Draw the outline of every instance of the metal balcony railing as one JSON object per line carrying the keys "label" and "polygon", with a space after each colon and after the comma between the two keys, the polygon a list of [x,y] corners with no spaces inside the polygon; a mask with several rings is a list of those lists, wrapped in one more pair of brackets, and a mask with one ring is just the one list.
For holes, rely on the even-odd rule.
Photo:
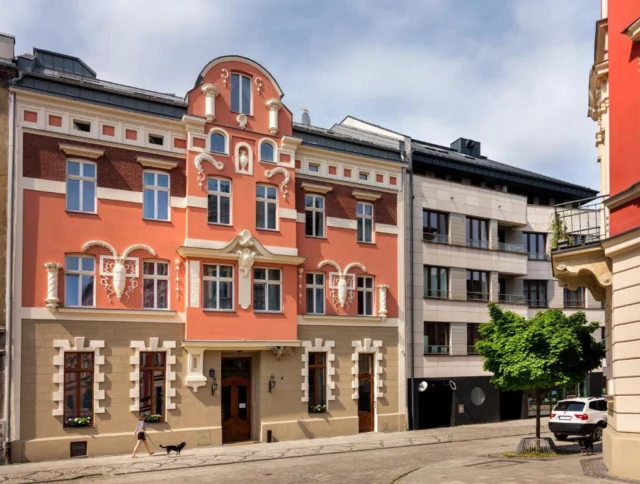
{"label": "metal balcony railing", "polygon": [[586,307],[585,302],[584,300],[580,301],[579,299],[578,301],[572,300],[564,300],[564,308],[571,309],[583,309]]}
{"label": "metal balcony railing", "polygon": [[548,300],[544,299],[528,299],[526,302],[529,307],[534,308],[547,308],[548,306]]}
{"label": "metal balcony railing", "polygon": [[525,299],[525,295],[504,294],[499,294],[499,302],[522,304],[526,303]]}
{"label": "metal balcony railing", "polygon": [[467,354],[470,355],[477,355],[479,354],[475,347],[475,345],[469,345],[467,348]]}
{"label": "metal balcony railing", "polygon": [[447,345],[425,345],[424,348],[424,354],[427,355],[436,355],[449,354],[449,346]]}
{"label": "metal balcony railing", "polygon": [[499,242],[498,245],[498,249],[502,251],[514,252],[519,253],[524,253],[525,251],[524,246],[520,244],[513,244],[509,243]]}
{"label": "metal balcony railing", "polygon": [[446,244],[450,243],[449,242],[449,238],[447,235],[443,234],[436,233],[430,232],[423,232],[423,241],[428,242]]}
{"label": "metal balcony railing", "polygon": [[467,239],[466,244],[468,247],[481,248],[485,249],[489,247],[489,242],[488,240],[476,239]]}
{"label": "metal balcony railing", "polygon": [[578,246],[584,246],[598,243],[608,236],[609,229],[604,204],[609,196],[605,195],[597,197],[579,200],[556,205],[552,216],[551,225],[552,240],[551,247],[553,251],[562,250]]}

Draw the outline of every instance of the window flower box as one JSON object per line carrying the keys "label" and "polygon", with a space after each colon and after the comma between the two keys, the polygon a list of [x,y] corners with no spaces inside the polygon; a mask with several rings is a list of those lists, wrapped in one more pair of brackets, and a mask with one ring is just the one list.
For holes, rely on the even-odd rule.
{"label": "window flower box", "polygon": [[69,427],[86,427],[90,425],[91,425],[91,417],[71,417],[66,420],[66,426]]}
{"label": "window flower box", "polygon": [[162,415],[160,414],[149,414],[145,415],[145,422],[148,423],[158,423],[162,421]]}
{"label": "window flower box", "polygon": [[326,405],[313,405],[309,406],[309,413],[322,413],[326,412]]}

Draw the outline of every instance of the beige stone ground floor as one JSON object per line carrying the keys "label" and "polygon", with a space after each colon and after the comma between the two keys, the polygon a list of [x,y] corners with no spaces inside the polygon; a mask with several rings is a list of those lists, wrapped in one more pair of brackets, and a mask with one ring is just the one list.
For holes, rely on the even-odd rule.
{"label": "beige stone ground floor", "polygon": [[[146,424],[153,444],[174,444],[184,441],[190,449],[237,441],[272,442],[351,435],[363,432],[387,432],[406,430],[406,414],[400,403],[401,385],[397,327],[299,326],[298,342],[293,342],[287,351],[270,347],[267,343],[185,342],[183,324],[138,322],[44,321],[22,320],[18,396],[15,406],[19,411],[13,428],[18,436],[11,447],[14,463],[68,458],[73,455],[95,456],[130,452],[135,442],[134,432],[140,414],[158,415],[159,422]],[[89,426],[73,427],[69,418],[91,416]],[[310,411],[311,404],[324,406],[318,414]]]}

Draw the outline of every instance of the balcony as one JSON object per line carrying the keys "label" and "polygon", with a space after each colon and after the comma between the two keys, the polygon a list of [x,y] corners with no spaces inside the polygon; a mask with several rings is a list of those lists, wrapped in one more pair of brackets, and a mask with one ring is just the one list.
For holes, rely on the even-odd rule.
{"label": "balcony", "polygon": [[446,300],[450,299],[450,292],[446,290],[428,290],[425,288],[424,294],[424,298],[427,299],[437,299]]}
{"label": "balcony", "polygon": [[488,249],[489,247],[489,242],[488,240],[476,239],[467,239],[466,243],[467,247],[477,248]]}
{"label": "balcony", "polygon": [[573,290],[584,286],[590,291],[596,300],[601,301],[605,299],[606,289],[611,285],[612,279],[610,263],[606,257],[600,242],[609,236],[608,224],[605,203],[609,196],[605,195],[557,205],[552,216],[550,229],[552,233],[551,252],[553,274],[558,280],[560,286]]}
{"label": "balcony", "polygon": [[448,235],[432,232],[423,231],[423,241],[426,242],[445,244],[449,244],[449,239]]}
{"label": "balcony", "polygon": [[473,301],[488,302],[489,300],[489,294],[484,292],[467,292],[467,301]]}
{"label": "balcony", "polygon": [[510,294],[499,294],[499,302],[505,303],[520,304],[525,304],[525,299],[524,295]]}
{"label": "balcony", "polygon": [[549,261],[551,257],[547,254],[543,253],[530,253],[532,252],[528,253],[528,258],[529,260],[538,261]]}
{"label": "balcony", "polygon": [[469,345],[467,348],[467,354],[470,355],[477,355],[479,354],[476,348],[475,349],[475,345]]}
{"label": "balcony", "polygon": [[548,308],[548,300],[546,299],[530,299],[526,301],[527,305],[531,308],[540,308],[545,309],[543,308]]}
{"label": "balcony", "polygon": [[498,249],[502,251],[518,253],[524,253],[525,251],[524,246],[520,244],[515,244],[502,242],[498,242]]}
{"label": "balcony", "polygon": [[425,345],[424,348],[424,354],[427,355],[448,355],[450,350],[448,345]]}

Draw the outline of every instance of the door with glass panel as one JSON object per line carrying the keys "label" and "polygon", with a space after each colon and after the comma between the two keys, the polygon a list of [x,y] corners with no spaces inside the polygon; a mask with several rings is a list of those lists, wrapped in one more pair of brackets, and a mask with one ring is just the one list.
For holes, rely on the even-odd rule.
{"label": "door with glass panel", "polygon": [[250,374],[250,358],[222,358],[222,380],[221,401],[223,443],[243,441],[250,440],[251,434],[250,409],[250,387],[251,383]]}
{"label": "door with glass panel", "polygon": [[374,373],[373,364],[374,366],[373,354],[369,353],[359,353],[359,359],[358,406],[359,428],[359,432],[370,432],[374,430],[374,420],[375,416],[374,399]]}

